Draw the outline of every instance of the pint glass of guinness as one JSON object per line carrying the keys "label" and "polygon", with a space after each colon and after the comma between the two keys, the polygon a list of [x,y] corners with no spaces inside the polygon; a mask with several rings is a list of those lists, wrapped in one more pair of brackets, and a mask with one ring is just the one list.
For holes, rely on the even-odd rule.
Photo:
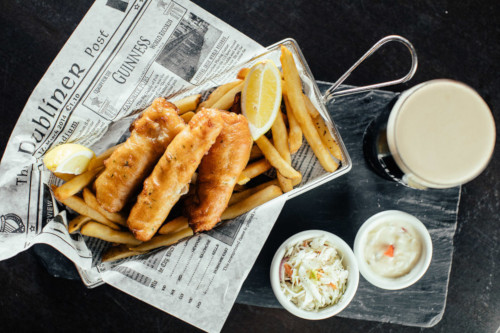
{"label": "pint glass of guinness", "polygon": [[485,169],[493,153],[496,135],[494,119],[488,106],[478,93],[465,84],[453,80],[439,79],[422,83],[398,95],[388,106],[366,129],[363,143],[366,160],[377,174],[387,179],[399,182],[407,186],[420,189],[431,188],[449,188],[463,184],[475,178]]}

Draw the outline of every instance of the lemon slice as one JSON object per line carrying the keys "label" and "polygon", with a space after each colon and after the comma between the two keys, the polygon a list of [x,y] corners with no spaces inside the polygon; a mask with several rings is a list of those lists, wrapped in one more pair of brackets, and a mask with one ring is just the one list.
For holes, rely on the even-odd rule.
{"label": "lemon slice", "polygon": [[256,140],[270,129],[277,115],[280,108],[282,95],[281,78],[281,74],[272,60],[264,60],[253,65],[246,77],[243,88],[241,105],[243,114],[248,120],[251,134],[254,140]]}
{"label": "lemon slice", "polygon": [[43,161],[46,167],[51,171],[55,173],[72,174],[81,174],[87,170],[89,162],[94,155],[93,151],[79,144],[62,144],[52,149],[44,155]]}

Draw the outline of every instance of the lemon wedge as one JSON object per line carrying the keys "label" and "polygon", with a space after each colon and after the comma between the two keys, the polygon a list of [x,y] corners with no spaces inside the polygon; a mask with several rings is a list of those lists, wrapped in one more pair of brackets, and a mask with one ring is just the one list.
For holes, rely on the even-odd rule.
{"label": "lemon wedge", "polygon": [[272,60],[264,60],[253,65],[246,77],[243,88],[241,105],[243,114],[248,120],[251,134],[254,140],[256,140],[270,129],[277,116],[281,103],[282,95],[281,78],[281,74]]}
{"label": "lemon wedge", "polygon": [[51,171],[55,173],[70,174],[80,174],[86,171],[90,161],[94,156],[94,152],[91,150],[79,144],[63,144],[58,146],[57,146],[45,154],[43,161],[46,167]]}

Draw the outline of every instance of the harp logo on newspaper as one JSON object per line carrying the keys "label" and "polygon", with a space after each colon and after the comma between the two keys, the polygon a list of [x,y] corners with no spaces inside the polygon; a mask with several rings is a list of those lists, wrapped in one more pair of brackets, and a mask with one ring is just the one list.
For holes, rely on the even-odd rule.
{"label": "harp logo on newspaper", "polygon": [[30,140],[23,141],[19,144],[18,151],[22,153],[33,155],[35,152],[37,144],[41,143],[53,125],[62,109],[62,107],[69,94],[75,87],[77,83],[82,77],[82,74],[87,70],[76,63],[73,63],[69,69],[66,75],[62,78],[58,87],[54,89],[51,96],[42,99],[37,109],[38,113],[31,119],[31,123],[34,124]]}
{"label": "harp logo on newspaper", "polygon": [[17,214],[9,213],[10,214],[1,215],[0,218],[0,233],[24,233],[25,231],[25,227],[22,220]]}

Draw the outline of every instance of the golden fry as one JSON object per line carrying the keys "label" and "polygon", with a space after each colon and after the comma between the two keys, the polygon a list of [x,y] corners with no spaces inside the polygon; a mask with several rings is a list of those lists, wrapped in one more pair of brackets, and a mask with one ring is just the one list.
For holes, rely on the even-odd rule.
{"label": "golden fry", "polygon": [[260,191],[255,193],[243,200],[233,205],[228,207],[224,212],[221,217],[222,220],[232,219],[245,213],[246,213],[254,208],[263,204],[283,194],[279,186],[271,185]]}
{"label": "golden fry", "polygon": [[239,79],[244,80],[249,72],[250,70],[250,68],[244,68],[240,69],[240,70],[237,75],[237,79]]}
{"label": "golden fry", "polygon": [[230,206],[247,198],[253,194],[271,185],[279,185],[277,178],[269,181],[252,188],[250,188],[241,192],[233,192],[233,193],[229,201],[228,206]]}
{"label": "golden fry", "polygon": [[302,145],[303,138],[302,131],[293,113],[293,110],[291,106],[287,96],[283,96],[287,112],[287,116],[289,125],[289,135],[288,139],[289,141],[290,153],[293,154],[299,150]]}
{"label": "golden fry", "polygon": [[292,179],[292,185],[295,186],[301,183],[302,179],[302,173],[301,175],[299,171],[299,177],[297,178]]}
{"label": "golden fry", "polygon": [[274,147],[271,143],[265,136],[261,136],[260,138],[255,141],[259,147],[270,164],[278,170],[283,176],[287,178],[292,179],[299,177],[300,175],[292,166],[283,159],[278,151]]}
{"label": "golden fry", "polygon": [[286,47],[282,46],[281,49],[282,53],[280,58],[282,66],[287,92],[287,96],[293,109],[293,114],[301,127],[305,137],[319,161],[325,170],[329,172],[334,172],[338,167],[338,163],[336,163],[323,143],[306,108],[302,92],[302,88],[299,74],[292,54]]}
{"label": "golden fry", "polygon": [[250,155],[250,161],[259,158],[263,157],[263,153],[262,152],[258,146],[254,144],[252,147]]}
{"label": "golden fry", "polygon": [[60,173],[54,172],[54,175],[59,178],[67,182],[76,177],[76,175],[72,174]]}
{"label": "golden fry", "polygon": [[101,168],[90,170],[84,173],[77,176],[55,189],[54,192],[55,197],[60,201],[62,201],[71,196],[81,191],[85,187],[93,181],[98,173],[103,169]]}
{"label": "golden fry", "polygon": [[185,216],[180,216],[166,223],[159,229],[158,233],[161,234],[167,234],[171,233],[176,232],[185,228],[189,227],[188,220]]}
{"label": "golden fry", "polygon": [[91,208],[97,211],[109,220],[113,222],[121,225],[127,227],[126,221],[127,217],[119,213],[111,213],[107,211],[99,205],[95,196],[90,189],[86,188],[83,191],[83,197],[86,204]]}
{"label": "golden fry", "polygon": [[[273,142],[276,149],[284,160],[291,165],[291,157],[288,142],[288,136],[286,127],[284,122],[282,113],[279,112],[271,128],[273,137]],[[283,192],[288,192],[293,190],[292,180],[283,176],[279,171],[278,174],[278,178],[279,184]]]}
{"label": "golden fry", "polygon": [[102,262],[114,261],[118,260],[145,253],[143,252],[142,252],[130,250],[128,245],[124,244],[120,245],[111,247],[103,254],[102,258]]}
{"label": "golden fry", "polygon": [[188,227],[180,230],[174,233],[154,236],[151,240],[145,242],[138,246],[132,247],[129,248],[134,251],[144,252],[152,250],[160,247],[172,245],[183,239],[191,236],[194,234],[192,229]]}
{"label": "golden fry", "polygon": [[270,163],[265,159],[260,160],[252,163],[248,165],[247,166],[240,175],[238,179],[237,184],[242,185],[246,184],[250,179],[254,178],[263,173],[267,171],[272,167]]}
{"label": "golden fry", "polygon": [[200,103],[197,109],[197,111],[201,109],[202,108],[210,108],[222,97],[229,91],[239,84],[243,82],[242,80],[238,80],[236,81],[224,84],[215,89],[204,102]]}
{"label": "golden fry", "polygon": [[109,148],[104,152],[98,156],[93,157],[89,163],[88,170],[92,170],[104,166],[104,161],[111,156],[112,153],[118,148],[124,144],[122,143],[118,144]]}
{"label": "golden fry", "polygon": [[312,118],[316,118],[316,117],[320,116],[319,112],[314,105],[310,99],[307,95],[303,94],[304,101],[306,106],[306,108],[309,114]]}
{"label": "golden fry", "polygon": [[173,102],[174,105],[179,109],[178,114],[181,115],[189,111],[193,111],[196,110],[201,99],[201,94],[195,94],[197,95],[192,95]]}
{"label": "golden fry", "polygon": [[342,154],[340,147],[332,135],[324,120],[321,116],[314,118],[313,120],[319,134],[323,142],[326,146],[332,155],[340,161],[344,160],[343,159]]}
{"label": "golden fry", "polygon": [[279,185],[283,192],[288,192],[292,190],[293,190],[292,180],[287,178],[283,176],[278,172],[277,174],[277,178],[279,183]]}
{"label": "golden fry", "polygon": [[92,220],[91,219],[89,216],[80,215],[75,218],[71,220],[68,224],[68,231],[69,233],[73,233],[81,229],[82,226],[86,223]]}
{"label": "golden fry", "polygon": [[236,94],[242,91],[243,85],[244,82],[242,81],[230,90],[225,94],[210,107],[221,110],[228,110],[233,104],[235,97]]}
{"label": "golden fry", "polygon": [[141,244],[141,241],[137,240],[130,232],[126,231],[120,231],[114,230],[106,225],[92,221],[85,224],[81,229],[81,234],[91,237],[98,238],[109,242],[116,243],[120,244],[137,245]]}
{"label": "golden fry", "polygon": [[113,229],[120,230],[120,227],[106,218],[101,214],[97,211],[93,209],[86,204],[83,199],[74,195],[64,200],[59,201],[79,214],[87,216],[96,221],[108,226]]}
{"label": "golden fry", "polygon": [[195,114],[195,113],[191,111],[186,113],[185,113],[181,115],[181,117],[186,123],[190,123],[189,122]]}

